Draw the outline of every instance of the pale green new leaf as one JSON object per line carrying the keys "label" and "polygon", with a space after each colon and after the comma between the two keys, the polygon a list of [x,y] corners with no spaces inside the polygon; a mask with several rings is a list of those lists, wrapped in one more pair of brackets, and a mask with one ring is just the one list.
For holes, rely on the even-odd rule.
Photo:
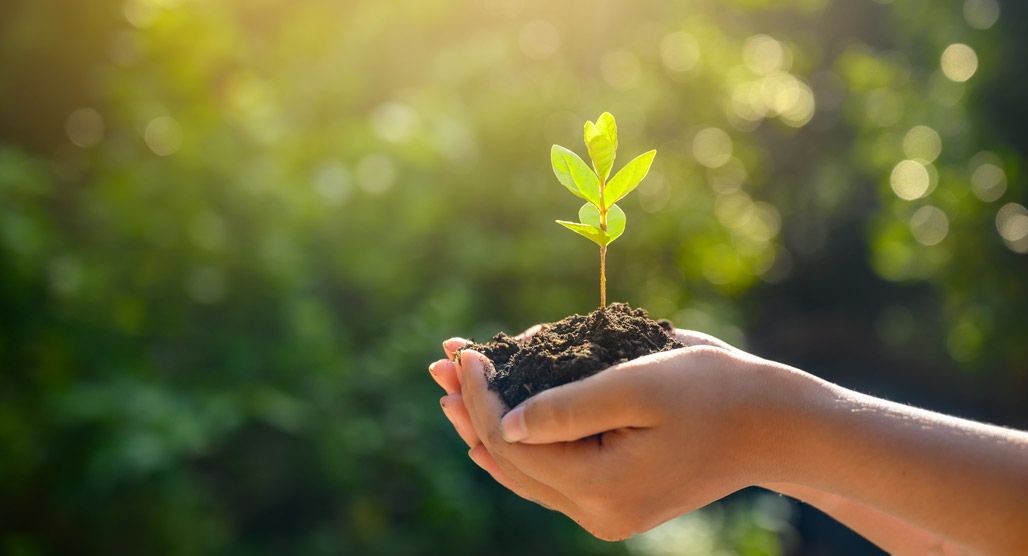
{"label": "pale green new leaf", "polygon": [[603,233],[599,229],[587,224],[566,221],[560,220],[556,220],[557,223],[587,238],[600,246],[604,245],[605,238]]}
{"label": "pale green new leaf", "polygon": [[551,161],[554,173],[557,178],[570,192],[599,206],[599,181],[596,175],[578,155],[568,149],[558,145],[553,145],[551,149]]}
{"label": "pale green new leaf", "polygon": [[599,210],[595,206],[590,203],[583,204],[578,213],[580,222],[590,225],[598,229],[601,227],[601,222]]}
{"label": "pale green new leaf", "polygon": [[604,193],[604,202],[609,207],[635,189],[646,176],[656,154],[656,150],[651,150],[637,157],[624,166],[606,185]]}
{"label": "pale green new leaf", "polygon": [[599,245],[608,245],[624,233],[626,225],[626,216],[623,210],[617,205],[612,205],[607,212],[607,228],[605,231],[601,229],[601,223],[600,214],[597,208],[589,203],[585,203],[579,210],[579,219],[582,223],[591,226],[601,234],[603,242]]}
{"label": "pale green new leaf", "polygon": [[602,133],[608,137],[615,151],[618,145],[617,134],[617,126],[614,116],[608,112],[603,112],[597,119],[595,123],[596,128]]}
{"label": "pale green new leaf", "polygon": [[609,175],[616,156],[615,147],[608,136],[599,130],[593,122],[589,121],[585,123],[584,134],[585,142],[595,171],[601,181],[605,181]]}

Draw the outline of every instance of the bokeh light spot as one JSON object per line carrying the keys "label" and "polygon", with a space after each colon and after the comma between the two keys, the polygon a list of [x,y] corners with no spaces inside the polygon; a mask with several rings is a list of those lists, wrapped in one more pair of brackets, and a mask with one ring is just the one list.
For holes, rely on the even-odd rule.
{"label": "bokeh light spot", "polygon": [[160,8],[157,4],[149,0],[127,0],[123,5],[122,12],[126,20],[133,26],[137,28],[146,28],[153,24],[158,15]]}
{"label": "bokeh light spot", "polygon": [[890,184],[895,194],[903,200],[913,200],[923,197],[928,191],[931,184],[931,177],[925,165],[914,160],[903,160],[894,167],[890,176]]}
{"label": "bokeh light spot", "polygon": [[83,277],[83,271],[81,263],[74,256],[68,255],[60,255],[52,259],[47,266],[47,273],[52,291],[62,296],[70,296],[76,294],[81,285]]}
{"label": "bokeh light spot", "polygon": [[729,135],[721,129],[713,127],[700,130],[693,138],[693,155],[700,164],[709,168],[717,168],[723,166],[731,159],[733,148],[732,141]]}
{"label": "bokeh light spot", "polygon": [[638,188],[640,204],[643,210],[649,213],[657,213],[664,209],[668,203],[671,197],[671,189],[664,175],[656,171],[650,171],[646,179]]}
{"label": "bokeh light spot", "polygon": [[547,20],[535,20],[527,23],[520,30],[518,36],[518,43],[521,50],[527,57],[537,60],[543,60],[556,53],[560,45],[560,36],[556,27]]}
{"label": "bokeh light spot", "polygon": [[105,133],[105,125],[102,116],[95,110],[91,108],[80,108],[69,115],[65,125],[65,130],[70,141],[78,147],[86,148],[94,146],[101,142]]}
{"label": "bokeh light spot", "polygon": [[747,38],[743,47],[743,59],[748,68],[761,75],[766,75],[779,70],[786,69],[785,65],[787,53],[785,49],[779,41],[767,35],[759,34]]}
{"label": "bokeh light spot", "polygon": [[382,193],[391,188],[395,181],[397,172],[394,162],[388,155],[376,153],[364,157],[357,165],[356,174],[359,186],[369,193],[376,194]]}
{"label": "bokeh light spot", "polygon": [[412,108],[405,104],[397,102],[386,102],[376,107],[371,116],[371,127],[378,136],[384,140],[395,143],[399,143],[409,139],[416,130],[420,121],[419,114]]}
{"label": "bokeh light spot", "polygon": [[714,190],[723,193],[731,192],[742,187],[748,177],[748,173],[744,165],[738,158],[732,157],[730,160],[720,167],[707,170],[707,181]]}
{"label": "bokeh light spot", "polygon": [[603,56],[601,63],[601,72],[604,79],[611,86],[618,89],[626,89],[635,85],[641,77],[641,70],[640,63],[636,55],[627,50],[614,50]]}
{"label": "bokeh light spot", "polygon": [[223,272],[212,265],[193,269],[186,281],[186,293],[194,300],[199,303],[208,304],[216,303],[225,297],[227,290],[227,282]]}
{"label": "bokeh light spot", "polygon": [[997,21],[1000,15],[1000,6],[997,0],[965,0],[963,8],[964,17],[970,27],[977,29],[984,30],[991,28]]}
{"label": "bokeh light spot", "polygon": [[971,161],[972,170],[970,179],[972,191],[977,198],[985,202],[992,202],[1001,198],[1006,191],[1008,183],[1006,174],[1003,168],[1001,159],[993,153],[984,151],[975,155]]}
{"label": "bokeh light spot", "polygon": [[949,79],[955,82],[963,82],[968,80],[976,73],[978,66],[978,59],[974,50],[968,45],[961,43],[956,43],[948,46],[943,52],[940,61],[941,68],[945,76]]}
{"label": "bokeh light spot", "polygon": [[916,160],[926,164],[935,161],[941,152],[942,144],[939,134],[933,128],[923,125],[918,125],[910,129],[904,137],[902,146],[904,153],[908,158]]}
{"label": "bokeh light spot", "polygon": [[314,191],[325,201],[334,206],[341,205],[349,197],[352,186],[352,177],[345,165],[338,161],[330,161],[318,168],[314,174],[312,184]]}
{"label": "bokeh light spot", "polygon": [[714,211],[717,218],[721,224],[729,228],[739,228],[744,226],[754,217],[755,207],[751,198],[746,193],[739,191],[736,191],[719,195],[715,201]]}
{"label": "bokeh light spot", "polygon": [[687,72],[696,67],[700,58],[700,49],[698,41],[690,34],[684,31],[679,31],[665,36],[662,40],[660,46],[660,55],[665,66],[670,70],[676,72]]}
{"label": "bokeh light spot", "polygon": [[934,205],[926,205],[914,212],[909,221],[911,232],[916,241],[926,246],[936,245],[944,240],[949,231],[949,219],[944,211]]}
{"label": "bokeh light spot", "polygon": [[996,228],[1003,240],[1010,249],[1019,253],[1028,253],[1028,210],[1023,205],[1011,202],[1000,208],[996,216]]}
{"label": "bokeh light spot", "polygon": [[168,156],[173,154],[180,149],[182,142],[182,132],[181,127],[175,119],[169,116],[160,116],[150,121],[146,127],[144,134],[144,139],[146,144],[152,152],[160,156]]}

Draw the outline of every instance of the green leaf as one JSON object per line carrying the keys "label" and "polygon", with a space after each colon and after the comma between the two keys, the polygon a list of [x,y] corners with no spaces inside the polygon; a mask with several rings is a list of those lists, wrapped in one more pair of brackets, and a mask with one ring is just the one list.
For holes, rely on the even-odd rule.
{"label": "green leaf", "polygon": [[602,133],[607,136],[613,146],[614,150],[618,147],[617,135],[617,126],[614,116],[608,112],[604,112],[597,119],[595,123],[596,128]]}
{"label": "green leaf", "polygon": [[604,202],[609,207],[635,189],[647,174],[657,151],[651,150],[637,157],[624,166],[606,185],[604,193]]}
{"label": "green leaf", "polygon": [[585,203],[579,210],[578,215],[581,222],[592,226],[600,230],[601,224],[600,213],[596,206],[595,206],[590,203]]}
{"label": "green leaf", "polygon": [[609,175],[615,159],[616,153],[615,147],[608,136],[599,130],[592,121],[586,122],[584,132],[585,142],[595,171],[601,181],[605,181]]}
{"label": "green leaf", "polygon": [[551,149],[551,161],[554,173],[559,181],[572,193],[599,206],[599,181],[596,175],[582,159],[575,153],[559,145],[553,145]]}
{"label": "green leaf", "polygon": [[608,245],[624,233],[626,225],[626,216],[623,210],[617,205],[612,205],[607,212],[607,230],[602,230],[601,225],[600,213],[596,207],[589,203],[585,203],[579,210],[579,220],[584,224],[590,226],[600,233],[602,239],[602,243],[598,242],[599,245]]}
{"label": "green leaf", "polygon": [[605,238],[603,233],[599,229],[587,224],[558,220],[556,220],[557,223],[589,239],[600,246],[606,245],[604,244]]}

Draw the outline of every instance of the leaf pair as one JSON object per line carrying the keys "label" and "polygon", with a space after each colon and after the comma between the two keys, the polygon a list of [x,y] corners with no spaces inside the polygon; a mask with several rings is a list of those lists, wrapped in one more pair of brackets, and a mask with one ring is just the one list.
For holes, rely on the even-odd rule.
{"label": "leaf pair", "polygon": [[602,231],[599,210],[590,203],[585,203],[579,210],[579,217],[580,223],[558,220],[557,223],[589,239],[600,246],[608,245],[624,233],[626,225],[626,216],[623,210],[617,205],[612,205],[607,214],[607,229]]}
{"label": "leaf pair", "polygon": [[579,222],[560,221],[556,222],[604,247],[611,243],[624,232],[626,221],[625,213],[615,203],[635,189],[648,173],[656,152],[652,150],[635,158],[617,172],[613,178],[607,181],[615,159],[618,141],[616,121],[610,113],[605,112],[599,116],[595,122],[587,121],[584,128],[584,138],[592,164],[592,169],[575,153],[559,145],[551,147],[551,161],[556,178],[573,194],[587,201],[579,211]]}

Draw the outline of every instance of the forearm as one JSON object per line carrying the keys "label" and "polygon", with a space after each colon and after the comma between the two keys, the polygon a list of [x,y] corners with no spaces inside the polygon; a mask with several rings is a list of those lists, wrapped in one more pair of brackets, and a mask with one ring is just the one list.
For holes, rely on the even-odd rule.
{"label": "forearm", "polygon": [[800,485],[785,483],[769,483],[761,486],[804,502],[813,506],[837,520],[888,553],[896,556],[934,554],[945,556],[969,556],[975,553],[936,534],[926,531],[892,515],[864,504],[833,494]]}
{"label": "forearm", "polygon": [[793,370],[780,371],[771,392],[776,392],[775,434],[766,445],[770,465],[765,468],[769,482],[794,483],[847,498],[899,518],[915,526],[975,550],[991,554],[1028,554],[1028,434],[949,417],[858,394]]}

